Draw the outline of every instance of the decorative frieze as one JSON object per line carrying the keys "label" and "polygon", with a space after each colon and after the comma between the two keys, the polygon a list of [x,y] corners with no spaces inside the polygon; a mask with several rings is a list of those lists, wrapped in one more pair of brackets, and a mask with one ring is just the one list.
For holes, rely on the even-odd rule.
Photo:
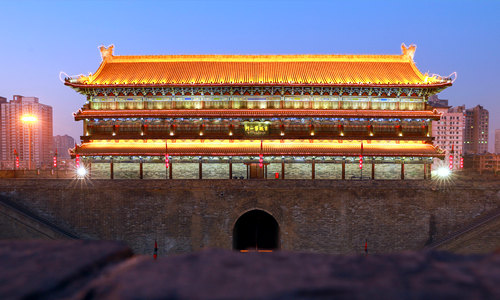
{"label": "decorative frieze", "polygon": [[260,87],[248,86],[176,86],[172,87],[137,87],[133,88],[129,87],[92,87],[78,88],[79,92],[85,95],[96,96],[171,96],[180,95],[184,96],[189,95],[249,95],[253,96],[274,95],[329,95],[395,97],[403,96],[414,97],[427,97],[437,92],[435,88],[428,88],[424,87],[420,88],[382,87],[345,87],[303,86],[258,86]]}

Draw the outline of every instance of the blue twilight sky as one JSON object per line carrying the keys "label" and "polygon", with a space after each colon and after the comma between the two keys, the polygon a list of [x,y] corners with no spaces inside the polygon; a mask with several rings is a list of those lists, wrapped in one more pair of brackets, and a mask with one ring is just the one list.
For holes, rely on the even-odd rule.
{"label": "blue twilight sky", "polygon": [[14,94],[39,97],[41,102],[54,107],[54,134],[69,134],[77,139],[82,131],[82,124],[73,120],[72,113],[80,108],[86,99],[59,82],[59,72],[63,71],[70,75],[95,72],[100,62],[99,45],[115,44],[115,55],[164,54],[399,54],[401,42],[417,45],[415,60],[420,71],[448,75],[456,71],[459,77],[452,87],[441,93],[441,98],[449,99],[452,106],[465,104],[468,108],[480,104],[490,111],[490,152],[494,143],[494,128],[500,128],[500,116],[498,72],[500,65],[500,1],[301,1],[146,1],[46,1],[0,0],[0,95],[11,99]]}

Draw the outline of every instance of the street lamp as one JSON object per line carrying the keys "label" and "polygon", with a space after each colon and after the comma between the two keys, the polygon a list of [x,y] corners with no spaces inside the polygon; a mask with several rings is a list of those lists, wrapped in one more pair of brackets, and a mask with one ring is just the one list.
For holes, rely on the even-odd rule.
{"label": "street lamp", "polygon": [[32,159],[31,152],[32,152],[31,147],[32,125],[37,122],[37,117],[33,115],[24,115],[20,118],[23,123],[28,125],[29,131],[28,135],[29,149],[29,158],[28,169],[31,170],[31,163]]}

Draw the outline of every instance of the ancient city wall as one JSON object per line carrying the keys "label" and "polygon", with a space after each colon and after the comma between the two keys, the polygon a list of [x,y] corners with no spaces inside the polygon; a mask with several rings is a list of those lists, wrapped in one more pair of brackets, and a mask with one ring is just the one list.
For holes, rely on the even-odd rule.
{"label": "ancient city wall", "polygon": [[2,179],[0,183],[0,195],[9,199],[49,220],[59,226],[84,238],[95,239],[124,240],[136,253],[152,253],[154,240],[158,240],[160,254],[182,253],[209,247],[231,248],[234,224],[241,215],[249,210],[260,209],[270,213],[277,221],[280,227],[280,243],[283,250],[324,252],[329,253],[361,253],[366,239],[370,253],[379,253],[421,248],[427,243],[444,236],[482,214],[500,206],[499,185],[479,182],[461,181],[442,183],[434,181],[399,181],[278,180],[52,180]]}

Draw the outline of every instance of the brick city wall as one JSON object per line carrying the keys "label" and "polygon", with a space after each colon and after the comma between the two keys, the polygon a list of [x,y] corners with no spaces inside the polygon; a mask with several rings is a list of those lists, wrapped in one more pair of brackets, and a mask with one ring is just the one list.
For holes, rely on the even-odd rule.
{"label": "brick city wall", "polygon": [[68,237],[55,230],[49,226],[34,219],[2,202],[0,202],[0,240],[7,239],[67,239]]}
{"label": "brick city wall", "polygon": [[438,250],[441,250],[464,254],[473,253],[489,253],[500,249],[500,217],[496,217],[496,218],[475,229],[460,236],[437,247]]}
{"label": "brick city wall", "polygon": [[334,253],[361,253],[367,238],[370,252],[379,253],[422,248],[425,244],[448,234],[461,226],[500,205],[499,185],[481,182],[464,181],[443,183],[431,181],[388,181],[276,180],[46,180],[2,179],[0,183],[0,195],[9,199],[59,226],[84,238],[118,240],[124,241],[137,253],[149,253],[153,250],[154,240],[158,240],[160,254],[184,253],[208,247],[232,248],[233,225],[243,213],[253,209],[260,209],[272,214],[279,224],[281,248],[286,250]]}

